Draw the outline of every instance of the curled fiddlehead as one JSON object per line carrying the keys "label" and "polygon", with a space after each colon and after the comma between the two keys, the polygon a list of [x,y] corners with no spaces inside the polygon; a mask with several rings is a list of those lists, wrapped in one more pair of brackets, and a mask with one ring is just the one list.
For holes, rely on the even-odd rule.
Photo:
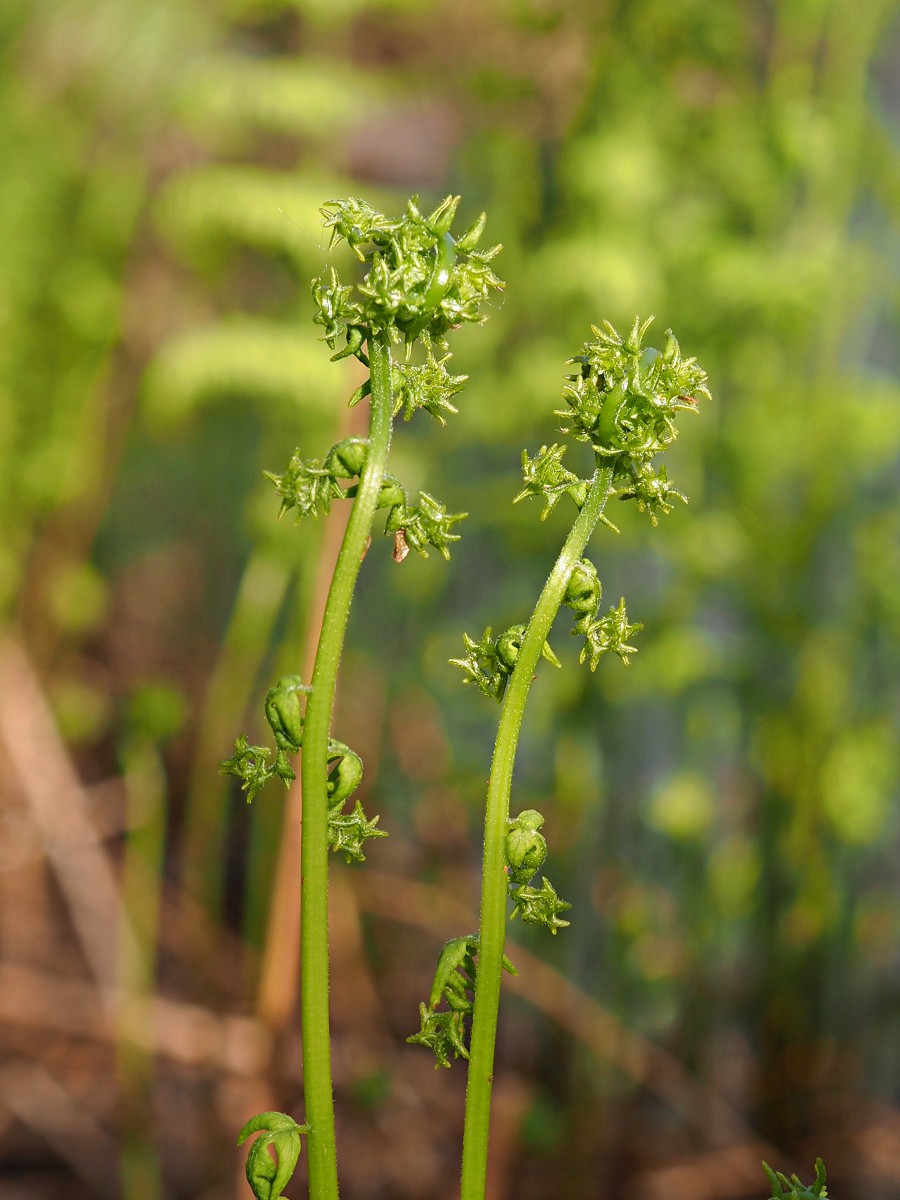
{"label": "curled fiddlehead", "polygon": [[264,1112],[250,1119],[241,1130],[236,1145],[241,1146],[252,1134],[259,1134],[250,1146],[245,1169],[248,1182],[257,1200],[279,1200],[296,1167],[302,1148],[301,1135],[309,1132],[308,1125],[298,1125],[289,1115],[279,1112]]}
{"label": "curled fiddlehead", "polygon": [[[408,1043],[419,1044],[431,1049],[436,1059],[436,1067],[449,1067],[451,1054],[457,1058],[469,1058],[466,1042],[466,1019],[471,1015],[473,1008],[472,996],[476,987],[479,937],[476,933],[451,939],[443,946],[439,956],[428,1003],[420,1003],[420,1031],[406,1039]],[[516,969],[504,954],[503,967],[511,974],[517,974]],[[437,1007],[443,1002],[447,1004],[445,1010]]]}
{"label": "curled fiddlehead", "polygon": [[366,861],[361,848],[367,840],[386,837],[388,832],[376,828],[379,818],[378,814],[369,821],[357,798],[353,811],[348,814],[343,812],[344,805],[357,789],[361,781],[363,772],[362,762],[358,755],[341,742],[329,738],[328,747],[328,757],[331,764],[327,781],[328,803],[327,832],[329,846],[333,851],[343,853],[346,863]]}

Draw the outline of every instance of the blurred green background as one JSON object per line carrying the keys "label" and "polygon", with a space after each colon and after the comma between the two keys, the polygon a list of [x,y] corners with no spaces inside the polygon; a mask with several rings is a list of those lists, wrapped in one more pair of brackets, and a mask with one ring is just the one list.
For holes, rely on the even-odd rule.
{"label": "blurred green background", "polygon": [[7,0],[0,13],[0,825],[0,1194],[6,1200],[218,1200],[246,1195],[234,1132],[261,1107],[301,1109],[291,800],[272,788],[249,807],[216,769],[240,729],[259,733],[262,693],[282,670],[305,670],[336,522],[292,529],[260,472],[282,469],[296,445],[317,456],[355,425],[343,402],[359,381],[317,341],[307,283],[327,257],[318,205],[354,193],[388,208],[462,193],[461,227],[485,208],[507,294],[485,327],[457,337],[454,366],[472,378],[446,431],[422,418],[397,428],[392,470],[470,515],[449,567],[436,555],[395,566],[386,543],[370,552],[355,605],[335,730],[366,759],[366,805],[391,833],[358,869],[334,868],[334,1024],[339,1133],[346,1197],[450,1199],[456,1192],[464,1067],[436,1074],[423,1050],[407,1046],[441,941],[464,930],[476,903],[481,807],[497,710],[446,665],[468,633],[525,619],[562,539],[566,517],[512,504],[522,451],[552,440],[564,362],[604,317],[621,327],[651,312],[708,371],[715,401],[684,429],[668,471],[692,501],[655,530],[631,510],[593,545],[607,597],[646,625],[634,663],[579,672],[564,627],[553,642],[567,669],[541,672],[526,725],[513,804],[545,810],[554,884],[574,905],[571,928],[554,941],[513,928],[536,991],[506,999],[497,1068],[492,1196],[718,1200],[765,1195],[759,1158],[806,1177],[822,1153],[839,1200],[900,1196],[900,833],[896,812],[900,710],[900,350],[900,18],[886,0],[495,0],[329,0]]}

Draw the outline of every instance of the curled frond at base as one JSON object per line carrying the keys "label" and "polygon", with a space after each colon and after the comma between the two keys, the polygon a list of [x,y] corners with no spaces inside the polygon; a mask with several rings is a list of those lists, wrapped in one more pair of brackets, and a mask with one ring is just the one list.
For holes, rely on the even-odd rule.
{"label": "curled frond at base", "polygon": [[510,919],[520,915],[524,923],[545,926],[554,936],[560,928],[568,926],[569,922],[561,919],[561,913],[570,909],[571,905],[560,898],[547,878],[543,876],[541,889],[530,886],[530,881],[547,858],[547,843],[540,831],[544,823],[544,816],[535,809],[527,809],[508,821],[510,827],[506,840],[506,868],[508,875],[508,894],[515,906]]}
{"label": "curled frond at base", "polygon": [[255,1132],[259,1134],[251,1145],[246,1164],[246,1177],[257,1200],[279,1200],[294,1171],[302,1149],[301,1134],[309,1133],[309,1126],[299,1124],[286,1114],[278,1112],[265,1112],[250,1119],[243,1127],[237,1139],[238,1147]]}
{"label": "curled frond at base", "polygon": [[510,819],[505,848],[507,869],[511,880],[511,886],[527,884],[536,872],[543,864],[547,855],[547,844],[543,835],[539,832],[544,822],[543,815],[536,810],[529,809]]}
{"label": "curled frond at base", "polygon": [[[271,762],[273,750],[265,746],[251,745],[244,734],[235,739],[233,755],[221,764],[220,773],[240,779],[249,803],[269,780],[278,776],[287,787],[297,777],[288,756],[299,752],[302,745],[305,716],[302,701],[313,690],[297,675],[285,675],[265,695],[265,714],[276,742],[275,761]],[[363,761],[348,745],[329,737],[327,745],[327,836],[330,849],[343,854],[347,863],[365,861],[363,846],[369,840],[388,836],[386,831],[378,829],[379,816],[368,819],[358,799],[351,813],[343,813],[344,806],[361,784],[363,773]]]}

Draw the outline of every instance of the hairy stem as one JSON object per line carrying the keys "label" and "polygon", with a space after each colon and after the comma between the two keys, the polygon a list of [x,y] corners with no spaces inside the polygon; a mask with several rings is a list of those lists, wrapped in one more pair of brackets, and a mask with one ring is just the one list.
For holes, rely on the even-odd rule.
{"label": "hairy stem", "polygon": [[507,884],[505,850],[514,763],[526,701],[540,654],[563,600],[571,572],[580,559],[610,495],[613,473],[612,465],[596,469],[587,497],[537,602],[506,689],[493,756],[487,797],[480,922],[480,940],[467,1087],[462,1168],[461,1200],[484,1200],[490,1109],[503,954],[506,934]]}
{"label": "hairy stem", "polygon": [[327,783],[328,742],[339,663],[354,589],[370,534],[390,446],[393,408],[390,347],[387,338],[374,334],[368,339],[371,376],[370,423],[368,452],[328,594],[305,715],[301,757],[303,816],[301,874],[301,998],[304,1086],[308,1137],[310,1197],[314,1200],[337,1200],[338,1194],[329,1023]]}

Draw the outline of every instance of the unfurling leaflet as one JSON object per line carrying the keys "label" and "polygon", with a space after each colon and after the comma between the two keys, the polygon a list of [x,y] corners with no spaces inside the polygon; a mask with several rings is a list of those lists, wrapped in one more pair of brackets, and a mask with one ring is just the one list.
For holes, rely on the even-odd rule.
{"label": "unfurling leaflet", "polygon": [[563,496],[569,495],[579,509],[582,507],[587,491],[588,483],[561,465],[567,446],[555,444],[549,447],[543,445],[533,459],[529,457],[527,450],[522,451],[522,473],[525,486],[514,499],[514,504],[531,496],[542,496],[545,501],[545,507],[541,514],[542,522],[549,516]]}
{"label": "unfurling leaflet", "polygon": [[[355,498],[359,484],[342,487],[340,481],[359,477],[365,463],[367,439],[347,438],[333,446],[322,464],[317,459],[303,460],[297,450],[282,475],[266,472],[266,477],[274,484],[281,499],[280,515],[296,508],[298,522],[308,516],[317,517],[320,512],[328,513],[332,499]],[[449,544],[460,539],[451,528],[466,517],[467,513],[449,513],[444,505],[428,493],[419,491],[417,503],[411,503],[406,489],[395,477],[385,473],[376,507],[388,510],[384,534],[396,536],[401,533],[406,545],[427,558],[429,545],[435,548],[449,561]]]}
{"label": "unfurling leaflet", "polygon": [[773,1200],[812,1200],[819,1197],[827,1197],[825,1164],[821,1158],[817,1158],[815,1163],[816,1173],[815,1179],[811,1185],[803,1185],[796,1174],[787,1177],[783,1174],[775,1171],[764,1162],[762,1166],[771,1186]]}
{"label": "unfurling leaflet", "polygon": [[[459,666],[465,673],[464,683],[474,683],[484,695],[502,700],[508,680],[515,666],[526,628],[523,623],[511,627],[496,638],[492,638],[492,631],[490,627],[485,630],[480,641],[476,642],[467,635],[463,635],[467,653],[465,659],[450,659],[451,665]],[[543,657],[558,668],[561,664],[546,641],[541,652]]]}
{"label": "unfurling leaflet", "polygon": [[[452,939],[445,944],[440,952],[428,1004],[420,1003],[420,1029],[418,1033],[407,1038],[407,1042],[425,1046],[434,1052],[437,1067],[449,1067],[451,1054],[457,1058],[468,1058],[466,1019],[471,1016],[477,979],[477,958],[479,938],[476,933]],[[503,967],[509,973],[514,975],[518,972],[504,954]],[[447,1004],[446,1010],[437,1008],[443,1000]]]}
{"label": "unfurling leaflet", "polygon": [[530,886],[531,879],[543,864],[547,855],[547,843],[540,831],[545,819],[539,811],[530,809],[509,820],[510,829],[506,841],[506,865],[509,878],[508,893],[515,906],[511,914],[511,920],[520,914],[524,923],[542,925],[555,935],[558,930],[569,925],[568,921],[562,919],[560,914],[571,908],[570,904],[562,900],[546,877],[542,876],[540,889]]}
{"label": "unfurling leaflet", "polygon": [[[259,1134],[251,1146],[246,1162],[246,1176],[255,1197],[259,1200],[278,1200],[291,1177],[298,1161],[302,1148],[301,1135],[309,1131],[308,1125],[299,1125],[288,1115],[278,1112],[264,1112],[252,1118],[244,1125],[237,1139],[238,1147],[255,1132]],[[270,1148],[276,1153],[273,1159]]]}
{"label": "unfurling leaflet", "polygon": [[[296,777],[288,755],[299,753],[302,745],[304,719],[302,698],[311,692],[298,675],[288,675],[281,678],[266,694],[264,705],[265,716],[272,731],[276,747],[274,762],[270,763],[272,752],[270,747],[250,745],[244,734],[235,739],[233,756],[221,764],[221,773],[239,778],[249,803],[270,779],[278,777],[288,786]],[[342,808],[362,782],[363,765],[359,756],[345,744],[329,738],[327,760],[330,766],[327,779],[328,814],[327,832],[329,849],[342,853],[347,862],[366,861],[362,848],[369,839],[387,837],[387,832],[376,828],[380,817],[368,819],[358,799],[352,811],[346,815]]]}

